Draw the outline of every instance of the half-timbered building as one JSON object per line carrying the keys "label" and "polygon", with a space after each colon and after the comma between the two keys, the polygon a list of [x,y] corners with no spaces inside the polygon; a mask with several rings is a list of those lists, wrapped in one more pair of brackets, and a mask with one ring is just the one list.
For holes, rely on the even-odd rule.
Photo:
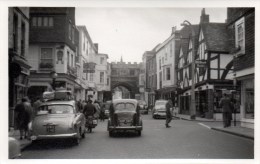
{"label": "half-timbered building", "polygon": [[180,112],[184,114],[189,114],[191,92],[192,78],[194,78],[195,88],[195,93],[196,115],[202,117],[220,119],[216,113],[221,112],[219,105],[219,101],[223,93],[225,92],[229,93],[233,88],[233,56],[229,52],[230,43],[229,38],[229,34],[226,27],[226,23],[209,23],[209,17],[205,14],[205,10],[203,8],[201,19],[198,30],[196,30],[196,26],[192,27],[195,31],[196,35],[195,50],[195,69],[192,75],[192,45],[192,38],[190,34],[188,41],[182,41],[179,55],[178,72],[178,79],[182,92],[180,96]]}

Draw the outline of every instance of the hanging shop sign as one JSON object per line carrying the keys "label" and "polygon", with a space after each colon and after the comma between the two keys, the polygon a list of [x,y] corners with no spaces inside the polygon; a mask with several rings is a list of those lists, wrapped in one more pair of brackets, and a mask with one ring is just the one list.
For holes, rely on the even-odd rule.
{"label": "hanging shop sign", "polygon": [[90,63],[84,63],[83,68],[83,72],[86,73],[94,73],[95,71],[95,67],[96,63],[92,62],[88,62]]}

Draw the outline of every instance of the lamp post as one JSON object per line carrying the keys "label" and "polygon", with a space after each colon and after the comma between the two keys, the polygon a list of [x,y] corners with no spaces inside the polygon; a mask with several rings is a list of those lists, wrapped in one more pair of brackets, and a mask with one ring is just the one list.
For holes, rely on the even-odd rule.
{"label": "lamp post", "polygon": [[56,79],[58,75],[55,71],[53,71],[49,73],[51,74],[50,75],[52,79],[52,89],[55,90],[56,89],[55,86]]}
{"label": "lamp post", "polygon": [[189,21],[185,20],[181,25],[182,26],[188,26],[190,29],[192,33],[192,64],[191,62],[192,66],[192,72],[191,70],[192,75],[192,79],[191,94],[191,101],[190,114],[190,118],[191,120],[195,120],[196,118],[196,114],[195,97],[195,83],[194,79],[195,67],[195,33],[194,28],[193,28],[191,23]]}

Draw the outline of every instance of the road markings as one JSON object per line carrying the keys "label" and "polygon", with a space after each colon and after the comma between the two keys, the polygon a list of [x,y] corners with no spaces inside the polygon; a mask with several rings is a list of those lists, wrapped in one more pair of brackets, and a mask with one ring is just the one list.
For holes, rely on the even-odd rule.
{"label": "road markings", "polygon": [[206,125],[202,123],[197,123],[200,125],[205,127],[209,129],[211,129],[211,127]]}

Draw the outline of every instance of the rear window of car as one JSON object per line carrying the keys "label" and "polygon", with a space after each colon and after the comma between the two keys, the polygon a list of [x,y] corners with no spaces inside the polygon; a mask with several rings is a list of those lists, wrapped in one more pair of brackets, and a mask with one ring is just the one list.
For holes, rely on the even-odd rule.
{"label": "rear window of car", "polygon": [[135,105],[131,103],[119,103],[115,105],[115,110],[118,111],[126,111],[124,110],[131,111],[135,111]]}
{"label": "rear window of car", "polygon": [[158,101],[154,104],[156,105],[160,106],[158,105],[164,105],[168,102],[162,101]]}
{"label": "rear window of car", "polygon": [[40,106],[38,109],[37,115],[38,114],[72,114],[73,112],[73,107],[70,105],[62,105],[58,104],[60,105],[48,105]]}
{"label": "rear window of car", "polygon": [[144,101],[139,101],[139,104],[142,105],[146,105],[146,102]]}

